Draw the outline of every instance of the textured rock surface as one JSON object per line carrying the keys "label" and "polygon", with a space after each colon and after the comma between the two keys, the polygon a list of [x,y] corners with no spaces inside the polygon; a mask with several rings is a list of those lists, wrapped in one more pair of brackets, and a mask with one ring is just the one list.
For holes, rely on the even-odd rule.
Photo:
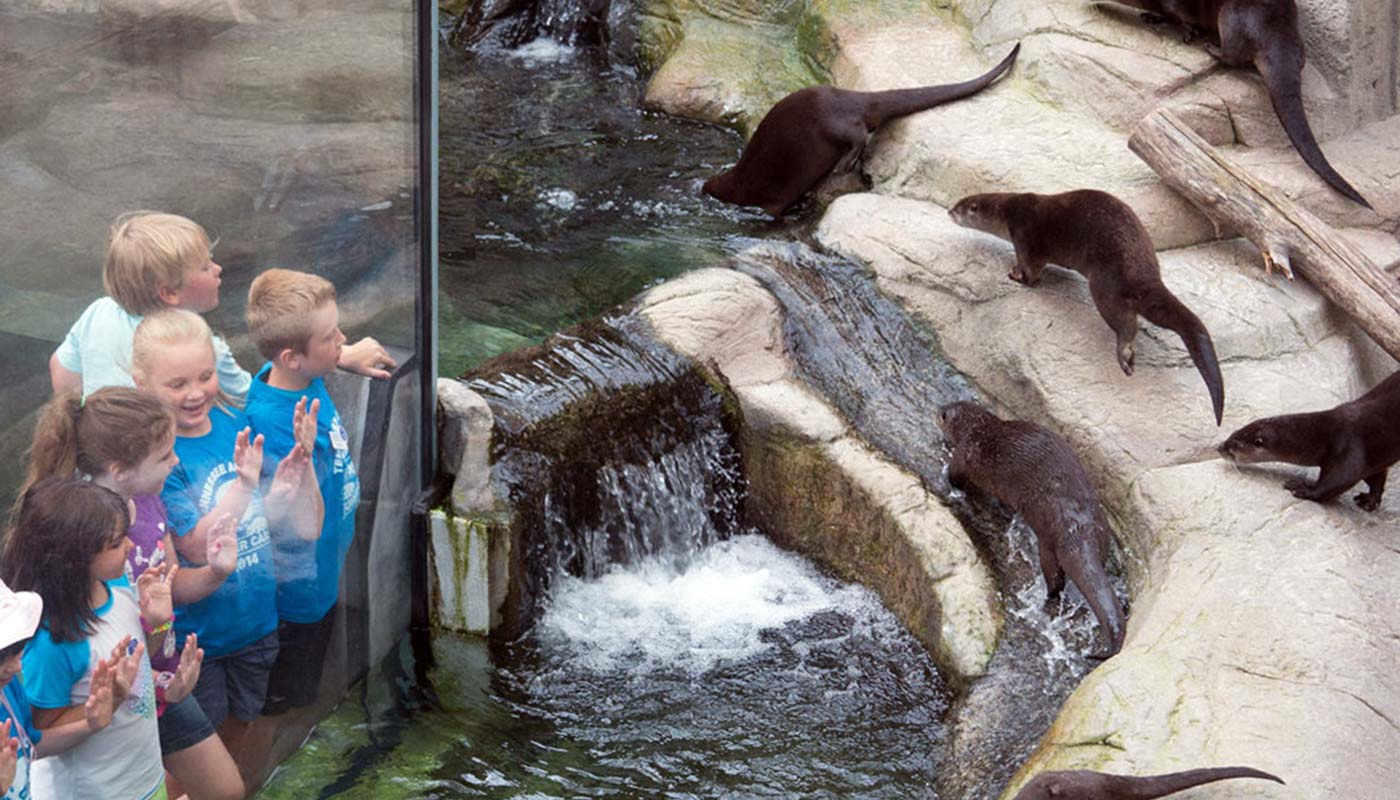
{"label": "textured rock surface", "polygon": [[769,534],[776,540],[870,586],[928,647],[952,680],[965,680],[981,673],[991,657],[1002,619],[992,578],[956,518],[916,480],[856,437],[825,401],[793,378],[783,342],[775,299],[752,278],[731,270],[697,271],[647,292],[640,301],[642,311],[665,341],[720,372],[739,398],[745,421],[742,443],[752,506]]}
{"label": "textured rock surface", "polygon": [[[956,3],[953,16],[909,9],[873,24],[869,18],[816,15],[812,24],[828,34],[807,37],[808,59],[825,67],[833,84],[861,91],[943,83],[981,74],[1017,40],[1024,46],[1013,74],[982,94],[893,122],[872,140],[864,165],[878,192],[950,204],[966,193],[1009,189],[1050,192],[1091,185],[1118,194],[1140,213],[1159,247],[1179,247],[1217,238],[1211,224],[1126,148],[1127,137],[1136,121],[1159,104],[1173,108],[1209,140],[1333,224],[1396,229],[1400,224],[1400,145],[1391,120],[1359,130],[1359,123],[1385,119],[1392,109],[1351,87],[1357,59],[1389,65],[1390,51],[1378,45],[1336,44],[1340,31],[1375,25],[1358,0],[1327,35],[1335,46],[1314,48],[1339,59],[1304,71],[1304,97],[1310,119],[1330,160],[1378,209],[1373,213],[1342,198],[1311,173],[1287,142],[1257,73],[1220,67],[1198,44],[1186,45],[1172,29],[1152,29],[1129,12],[1067,0],[1030,4],[990,1]],[[761,28],[763,42],[773,42],[771,21],[759,27],[703,19],[689,23],[673,58],[652,77],[647,95],[651,107],[734,125],[747,131],[775,100],[801,85],[821,80],[821,69],[794,72],[788,66],[803,59],[752,44]],[[706,28],[725,31],[710,43],[705,38]]]}
{"label": "textured rock surface", "polygon": [[1293,500],[1279,485],[1299,468],[1233,468],[1211,458],[1208,448],[1236,426],[1258,416],[1330,406],[1356,396],[1396,367],[1307,285],[1264,279],[1248,246],[1233,240],[1160,254],[1165,282],[1206,322],[1221,356],[1226,388],[1226,419],[1221,430],[1211,425],[1205,389],[1176,337],[1143,323],[1135,375],[1124,377],[1113,359],[1112,336],[1093,308],[1081,277],[1054,269],[1035,290],[1008,281],[1011,246],[989,236],[954,226],[938,205],[852,194],[833,203],[817,232],[822,244],[869,264],[881,287],[935,329],[948,358],[1011,415],[1048,425],[1067,436],[1099,483],[1123,543],[1134,598],[1124,651],[1091,674],[1071,697],[1051,731],[1009,789],[1044,769],[1092,768],[1141,774],[1228,763],[1248,764],[1283,775],[1290,785],[1225,785],[1196,789],[1192,797],[1331,798],[1388,796],[1400,773],[1391,755],[1400,745],[1400,694],[1387,666],[1400,656],[1400,585],[1384,577],[1400,565],[1400,551],[1393,534],[1400,504],[1389,498],[1378,515],[1366,515],[1348,501],[1325,507]]}

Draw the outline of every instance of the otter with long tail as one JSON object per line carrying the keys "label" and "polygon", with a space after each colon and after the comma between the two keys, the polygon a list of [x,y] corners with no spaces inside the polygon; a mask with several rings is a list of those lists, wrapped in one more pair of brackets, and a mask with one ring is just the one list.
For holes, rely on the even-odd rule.
{"label": "otter with long tail", "polygon": [[978,78],[962,83],[896,90],[864,92],[825,86],[810,87],[793,92],[775,104],[759,123],[736,165],[704,182],[703,191],[721,201],[743,206],[758,206],[777,219],[829,174],[853,170],[860,159],[870,135],[890,120],[921,111],[980,92],[1011,68],[1019,51],[1019,43],[995,68]]}
{"label": "otter with long tail", "polygon": [[1059,194],[1001,193],[965,196],[948,212],[956,224],[990,233],[1013,243],[1018,262],[1008,276],[1027,285],[1035,285],[1048,261],[1078,271],[1086,277],[1090,294],[1103,319],[1116,334],[1118,362],[1126,375],[1134,370],[1134,342],[1138,329],[1138,315],[1179,335],[1209,391],[1217,425],[1222,421],[1224,396],[1223,380],[1211,337],[1200,319],[1165,287],[1149,233],[1131,208],[1113,195],[1095,190],[1077,190]]}
{"label": "otter with long tail", "polygon": [[1204,784],[1228,779],[1255,778],[1274,781],[1283,785],[1283,780],[1272,774],[1246,767],[1223,767],[1191,770],[1154,776],[1134,776],[1116,775],[1084,770],[1043,772],[1037,775],[1017,793],[1014,800],[1152,800]]}
{"label": "otter with long tail", "polygon": [[1305,115],[1301,92],[1301,75],[1305,59],[1303,42],[1299,30],[1297,9],[1294,0],[1111,0],[1117,3],[1139,9],[1212,37],[1207,50],[1230,66],[1254,65],[1262,78],[1277,116],[1293,146],[1312,170],[1341,194],[1370,209],[1371,204],[1332,167],[1320,149]]}
{"label": "otter with long tail", "polygon": [[956,402],[937,409],[937,423],[954,451],[948,469],[948,480],[955,486],[972,485],[1011,506],[1035,533],[1048,599],[1054,599],[1063,589],[1066,573],[1083,594],[1098,621],[1108,646],[1094,657],[1107,658],[1120,651],[1125,636],[1125,616],[1103,566],[1109,545],[1109,529],[1097,494],[1085,470],[1065,439],[1034,423],[1001,419],[972,402]]}

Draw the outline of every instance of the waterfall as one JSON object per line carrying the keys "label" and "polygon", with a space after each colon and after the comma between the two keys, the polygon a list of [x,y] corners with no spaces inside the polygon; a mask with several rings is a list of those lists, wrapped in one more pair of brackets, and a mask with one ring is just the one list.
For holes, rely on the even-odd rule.
{"label": "waterfall", "polygon": [[664,559],[679,569],[699,551],[739,530],[743,482],[739,456],[731,437],[735,421],[726,417],[724,400],[691,363],[648,338],[641,319],[628,315],[601,320],[552,339],[544,345],[486,364],[467,383],[491,404],[497,423],[493,476],[498,494],[517,510],[525,560],[524,625],[532,623],[539,603],[560,575],[596,579],[614,565],[634,564],[646,559]]}

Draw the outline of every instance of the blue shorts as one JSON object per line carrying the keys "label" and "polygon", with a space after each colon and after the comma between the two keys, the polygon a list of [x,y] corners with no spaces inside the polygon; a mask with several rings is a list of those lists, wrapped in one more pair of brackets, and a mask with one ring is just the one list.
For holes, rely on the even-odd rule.
{"label": "blue shorts", "polygon": [[278,636],[275,631],[239,650],[224,656],[204,659],[199,678],[193,692],[211,724],[217,728],[229,715],[243,722],[251,722],[260,714],[266,698],[268,679],[278,651]]}
{"label": "blue shorts", "polygon": [[200,705],[195,695],[192,693],[179,702],[167,705],[158,719],[158,731],[162,756],[167,756],[181,751],[197,744],[215,734],[215,730]]}

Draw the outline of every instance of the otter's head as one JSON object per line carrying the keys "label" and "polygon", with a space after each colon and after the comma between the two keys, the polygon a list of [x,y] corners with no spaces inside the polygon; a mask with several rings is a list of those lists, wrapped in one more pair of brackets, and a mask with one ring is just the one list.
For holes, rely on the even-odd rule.
{"label": "otter's head", "polygon": [[1013,800],[1079,800],[1086,797],[1109,796],[1108,794],[1089,793],[1094,785],[1102,782],[1099,775],[1093,772],[1077,770],[1073,771],[1053,771],[1039,773],[1018,792]]}
{"label": "otter's head", "polygon": [[1257,463],[1277,460],[1277,455],[1280,443],[1277,427],[1270,419],[1257,420],[1234,432],[1218,448],[1219,453],[1225,458],[1236,463]]}
{"label": "otter's head", "polygon": [[721,201],[730,202],[729,197],[732,192],[735,169],[731,168],[712,177],[705,181],[701,188],[704,193]]}
{"label": "otter's head", "polygon": [[936,411],[936,421],[940,429],[951,444],[955,445],[960,437],[964,435],[972,423],[986,414],[981,408],[970,402],[960,401],[941,406]]}
{"label": "otter's head", "polygon": [[1001,205],[999,196],[994,194],[973,194],[960,200],[948,211],[951,218],[957,225],[978,230],[1009,240],[1010,236],[1008,226]]}

